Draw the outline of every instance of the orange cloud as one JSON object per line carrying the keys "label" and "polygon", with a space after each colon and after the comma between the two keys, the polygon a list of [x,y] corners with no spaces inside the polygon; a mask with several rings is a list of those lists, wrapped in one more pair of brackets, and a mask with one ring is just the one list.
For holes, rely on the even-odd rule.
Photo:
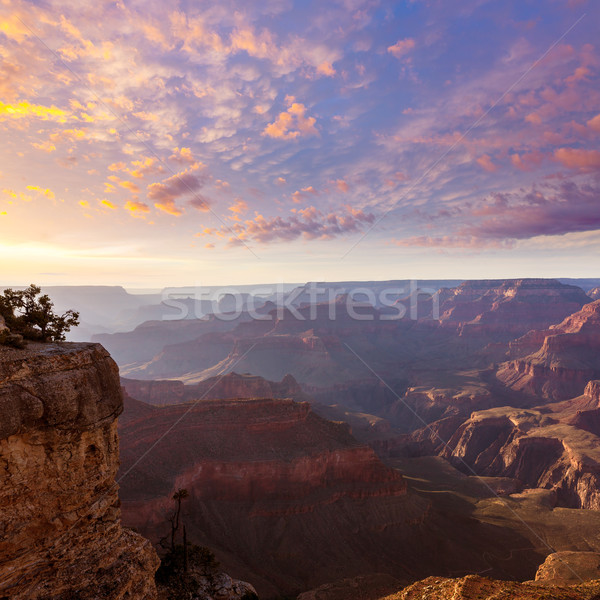
{"label": "orange cloud", "polygon": [[129,190],[134,193],[139,193],[140,191],[139,187],[134,183],[130,181],[122,181],[118,184],[122,187]]}
{"label": "orange cloud", "polygon": [[151,211],[148,205],[142,202],[131,200],[129,200],[125,203],[124,208],[129,211],[132,216],[141,216],[140,213],[147,213]]}
{"label": "orange cloud", "polygon": [[248,211],[248,205],[243,199],[237,198],[232,206],[228,207],[228,210],[232,212],[236,215],[242,214]]}
{"label": "orange cloud", "polygon": [[349,191],[349,186],[347,182],[341,179],[337,179],[335,183],[339,191],[346,193]]}
{"label": "orange cloud", "polygon": [[105,199],[101,201],[100,204],[110,209],[114,210],[118,207],[116,205],[109,201]]}
{"label": "orange cloud", "polygon": [[392,54],[396,58],[400,59],[404,56],[409,52],[414,49],[415,45],[415,40],[411,38],[404,38],[406,39],[400,40],[393,45],[387,48],[388,53]]}
{"label": "orange cloud", "polygon": [[336,72],[336,70],[335,70],[330,62],[324,61],[317,68],[317,73],[325,75],[330,77],[335,76]]}
{"label": "orange cloud", "polygon": [[56,151],[56,146],[52,143],[49,141],[46,141],[42,142],[38,142],[40,143],[34,142],[33,141],[32,146],[47,153],[50,153]]}
{"label": "orange cloud", "polygon": [[25,101],[14,104],[6,104],[0,100],[0,120],[4,119],[15,118],[36,117],[42,120],[54,120],[60,122],[66,122],[68,116],[66,112],[54,106],[47,107],[42,105],[31,104]]}
{"label": "orange cloud", "polygon": [[262,133],[263,136],[282,139],[295,139],[301,136],[319,135],[315,126],[316,120],[314,117],[305,117],[306,107],[300,103],[293,102],[286,112],[281,112],[275,121],[267,126]]}
{"label": "orange cloud", "polygon": [[134,177],[140,179],[149,174],[160,173],[164,171],[163,167],[159,164],[157,159],[152,157],[144,157],[140,160],[131,161],[132,166],[136,168],[134,170],[128,169],[128,173]]}
{"label": "orange cloud", "polygon": [[47,198],[52,200],[55,199],[55,195],[53,191],[48,188],[43,189],[38,186],[28,185],[26,189],[31,191],[35,191],[41,194]]}
{"label": "orange cloud", "polygon": [[568,168],[578,169],[586,171],[600,169],[600,151],[596,150],[591,150],[568,148],[559,148],[554,153],[554,158]]}

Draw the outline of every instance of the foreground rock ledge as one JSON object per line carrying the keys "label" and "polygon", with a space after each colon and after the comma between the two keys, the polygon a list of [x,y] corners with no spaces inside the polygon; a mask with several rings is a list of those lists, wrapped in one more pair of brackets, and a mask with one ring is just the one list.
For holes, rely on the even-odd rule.
{"label": "foreground rock ledge", "polygon": [[24,350],[0,348],[0,596],[15,600],[68,599],[156,599],[154,573],[160,563],[149,541],[121,526],[118,490],[115,480],[118,464],[117,416],[123,411],[117,365],[99,344],[64,344],[31,344]]}

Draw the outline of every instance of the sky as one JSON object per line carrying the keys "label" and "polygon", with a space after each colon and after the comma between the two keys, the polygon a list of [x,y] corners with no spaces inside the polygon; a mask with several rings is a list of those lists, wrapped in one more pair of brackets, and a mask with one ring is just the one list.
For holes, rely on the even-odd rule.
{"label": "sky", "polygon": [[0,280],[12,285],[119,284],[129,287],[416,278],[597,277],[600,242],[600,3],[595,1],[375,0],[114,1],[56,0],[39,1],[0,0]]}

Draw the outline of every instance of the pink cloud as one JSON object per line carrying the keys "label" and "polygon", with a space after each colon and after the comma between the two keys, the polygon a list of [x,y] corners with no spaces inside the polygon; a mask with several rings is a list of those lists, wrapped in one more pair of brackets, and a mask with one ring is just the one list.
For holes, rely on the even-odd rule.
{"label": "pink cloud", "polygon": [[557,186],[545,186],[544,193],[534,188],[529,192],[520,197],[498,194],[493,204],[489,205],[487,211],[482,207],[470,213],[474,216],[486,216],[483,220],[462,228],[457,233],[462,236],[471,236],[485,240],[526,239],[543,235],[561,235],[572,232],[590,231],[600,229],[600,213],[597,200],[600,189],[587,185],[579,186],[572,182],[564,182]]}
{"label": "pink cloud", "polygon": [[176,205],[176,200],[181,197],[187,194],[195,192],[200,188],[202,184],[199,178],[195,175],[189,172],[182,172],[160,182],[153,183],[147,186],[149,199],[154,201],[155,208],[176,216],[183,214],[183,210]]}
{"label": "pink cloud", "polygon": [[411,38],[404,38],[406,39],[399,40],[393,45],[387,48],[388,53],[392,54],[396,58],[400,59],[415,48],[415,40]]}
{"label": "pink cloud", "polygon": [[292,195],[292,199],[294,203],[300,203],[304,200],[312,196],[318,195],[318,191],[312,186],[308,186],[296,191]]}
{"label": "pink cloud", "polygon": [[559,148],[554,152],[554,156],[557,161],[569,168],[578,169],[584,171],[591,171],[600,169],[600,151],[596,150],[592,150],[569,148]]}
{"label": "pink cloud", "polygon": [[599,114],[587,121],[587,126],[591,129],[596,132],[600,132],[600,114]]}
{"label": "pink cloud", "polygon": [[476,162],[485,170],[489,172],[494,172],[498,169],[498,165],[494,164],[491,159],[489,155],[485,154],[480,157],[476,159]]}
{"label": "pink cloud", "polygon": [[312,240],[317,239],[325,240],[360,231],[366,226],[374,222],[375,218],[373,214],[347,206],[334,213],[325,214],[312,206],[304,209],[292,211],[292,215],[287,218],[279,216],[267,218],[257,213],[254,218],[234,224],[231,228],[239,238],[232,238],[228,245],[238,245],[240,240],[264,243],[291,241],[298,239]]}

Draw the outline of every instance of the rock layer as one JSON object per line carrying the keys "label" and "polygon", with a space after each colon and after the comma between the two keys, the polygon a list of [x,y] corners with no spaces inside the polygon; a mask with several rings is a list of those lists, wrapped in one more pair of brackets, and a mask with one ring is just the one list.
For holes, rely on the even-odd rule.
{"label": "rock layer", "polygon": [[105,350],[98,345],[78,344],[30,345],[26,350],[0,349],[0,402],[3,418],[0,428],[0,511],[2,516],[0,550],[0,597],[25,600],[91,598],[151,600],[155,597],[154,572],[158,566],[158,558],[149,541],[121,526],[118,492],[115,477],[118,467],[117,417],[122,409],[117,367]]}
{"label": "rock layer", "polygon": [[[206,401],[163,407],[146,406],[143,413],[127,416],[121,429],[123,465],[122,494],[125,521],[156,540],[169,531],[165,518],[173,506],[171,497],[176,489],[186,488],[191,496],[183,504],[183,518],[191,542],[212,547],[229,574],[251,582],[261,594],[296,593],[339,578],[377,571],[406,575],[406,568],[420,568],[428,554],[427,542],[417,548],[409,541],[426,519],[427,502],[406,496],[406,485],[398,472],[383,465],[370,448],[360,444],[350,435],[347,425],[329,422],[314,414],[307,403],[268,399]],[[134,412],[144,407],[131,404]]]}
{"label": "rock layer", "polygon": [[[576,396],[582,393],[588,381],[600,375],[600,299],[588,304],[549,329],[532,332],[510,344],[512,354],[521,356],[502,365],[497,374],[499,380],[516,391],[521,391],[550,400],[561,400]],[[524,357],[522,353],[528,351],[532,352]]]}

